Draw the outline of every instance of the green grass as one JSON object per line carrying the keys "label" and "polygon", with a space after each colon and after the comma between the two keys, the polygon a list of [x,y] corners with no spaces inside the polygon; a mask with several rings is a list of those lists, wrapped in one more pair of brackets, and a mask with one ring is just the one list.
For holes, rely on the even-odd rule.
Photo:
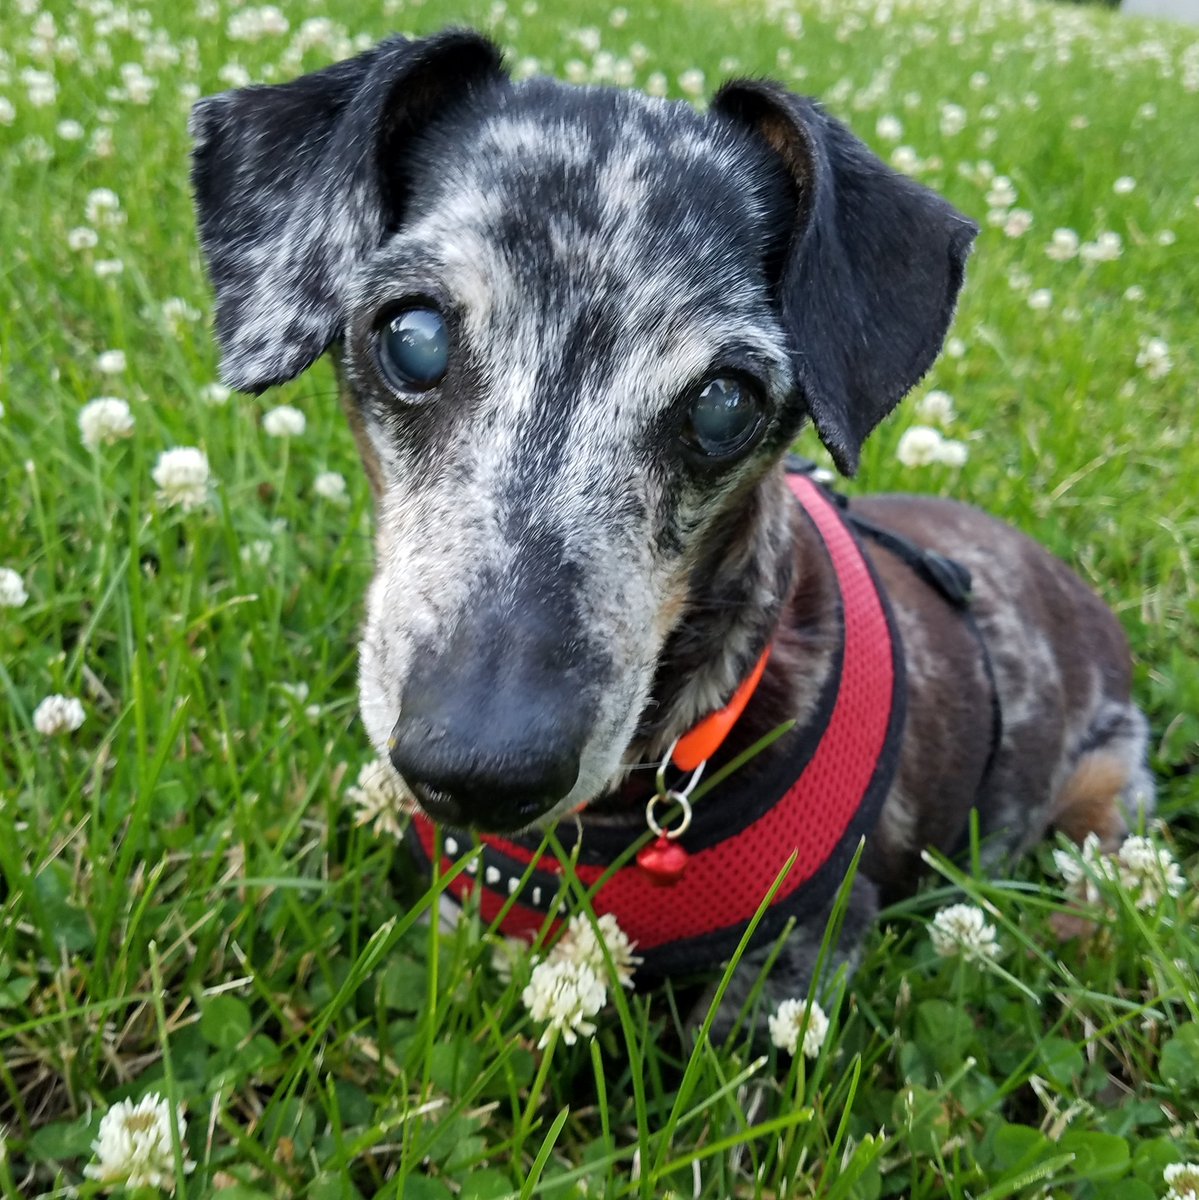
{"label": "green grass", "polygon": [[[623,994],[591,1038],[541,1054],[516,981],[501,983],[477,919],[448,934],[418,920],[431,903],[394,840],[357,826],[344,794],[369,754],[354,708],[354,637],[370,566],[370,504],[325,366],[263,400],[204,401],[216,361],[187,191],[186,99],[222,88],[220,68],[236,59],[256,80],[295,74],[283,51],[315,5],[280,0],[292,33],[247,44],[227,38],[228,1],[151,7],[127,20],[57,0],[58,57],[42,56],[50,29],[12,2],[0,14],[0,154],[0,562],[21,574],[29,603],[0,612],[0,1196],[92,1193],[82,1176],[102,1112],[117,1099],[161,1091],[186,1110],[187,1195],[441,1198],[510,1196],[1159,1197],[1164,1163],[1199,1158],[1199,939],[1194,935],[1199,744],[1199,443],[1195,420],[1199,375],[1199,50],[1194,33],[1126,22],[1098,9],[909,0],[886,19],[864,0],[761,5],[664,0],[617,15],[598,3],[339,5],[330,14],[366,38],[469,20],[556,75],[619,73],[678,95],[683,72],[771,74],[819,96],[886,155],[877,119],[898,116],[923,178],[984,223],[948,354],[926,383],[952,393],[970,462],[961,470],[899,466],[897,439],[917,419],[911,401],[870,442],[856,487],[932,490],[984,504],[1072,562],[1120,612],[1137,654],[1137,690],[1151,717],[1167,843],[1192,880],[1182,897],[1143,912],[1117,893],[1088,938],[1060,943],[1050,924],[1064,900],[1045,849],[1004,881],[962,876],[943,864],[920,897],[885,914],[853,981],[825,980],[833,1028],[817,1061],[753,1060],[745,1045],[690,1047],[681,993]],[[964,892],[988,907],[1005,949],[997,970],[935,957],[924,928],[932,912]],[[150,470],[169,446],[203,446],[213,469],[212,499],[190,515],[156,505]],[[132,437],[92,455],[79,443],[77,412],[99,394],[127,398],[137,424]],[[1009,178],[1035,223],[1018,239],[988,225],[984,159]],[[1056,226],[1123,239],[1114,262],[1051,261],[1043,250]],[[118,192],[125,220],[84,251],[68,248],[94,188]],[[82,698],[87,720],[74,735],[48,740],[33,730],[32,710],[55,691]],[[289,443],[264,436],[261,413],[286,399],[307,414],[307,433]],[[158,81],[145,106],[110,94],[132,61]],[[1167,342],[1172,369],[1157,377],[1136,359],[1147,337]],[[312,484],[325,469],[347,476],[348,504],[321,500]],[[57,101],[35,107],[28,68],[55,74]],[[181,297],[204,317],[166,321],[167,298]],[[125,372],[102,377],[96,355],[123,349]],[[964,128],[944,132],[942,101],[964,109]],[[302,55],[304,69],[323,65],[333,51],[317,46]],[[97,277],[99,260],[121,260],[122,274]],[[82,141],[58,133],[63,118],[81,123]]]}

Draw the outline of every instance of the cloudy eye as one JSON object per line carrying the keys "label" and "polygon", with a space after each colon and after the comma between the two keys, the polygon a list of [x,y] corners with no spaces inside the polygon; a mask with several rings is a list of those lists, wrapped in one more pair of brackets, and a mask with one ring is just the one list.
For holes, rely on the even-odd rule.
{"label": "cloudy eye", "polygon": [[440,383],[448,368],[449,334],[444,318],[435,308],[419,306],[404,309],[391,315],[378,332],[378,359],[388,382],[399,391],[425,391]]}
{"label": "cloudy eye", "polygon": [[728,459],[749,447],[762,425],[762,408],[759,398],[749,385],[734,377],[719,376],[700,385],[692,394],[683,439],[695,450],[712,459]]}

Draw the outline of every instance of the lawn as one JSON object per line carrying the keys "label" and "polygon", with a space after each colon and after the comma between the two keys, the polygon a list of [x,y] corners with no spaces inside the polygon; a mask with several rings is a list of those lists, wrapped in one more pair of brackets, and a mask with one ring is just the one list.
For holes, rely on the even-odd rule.
{"label": "lawn", "polygon": [[[1199,774],[1199,314],[1199,36],[1086,7],[1001,0],[662,0],[615,9],[594,0],[302,2],[261,10],[222,0],[128,8],[111,0],[7,0],[0,11],[0,488],[0,998],[0,1197],[96,1195],[105,1182],[85,1176],[104,1113],[120,1101],[162,1096],[181,1119],[164,1141],[162,1186],[191,1197],[730,1197],[1163,1197],[1168,1164],[1199,1161]],[[453,21],[479,25],[504,44],[515,71],[639,87],[700,103],[729,74],[771,75],[823,99],[883,156],[946,194],[983,227],[948,348],[923,385],[873,437],[852,488],[924,490],[977,502],[1024,528],[1074,565],[1119,611],[1137,655],[1137,692],[1151,719],[1163,825],[1147,832],[1187,879],[1178,896],[1128,872],[1115,879],[1047,846],[998,880],[934,862],[920,896],[885,913],[855,978],[820,981],[831,1025],[815,1057],[696,1043],[684,1028],[684,993],[617,990],[593,1037],[548,1040],[521,1000],[530,962],[498,970],[496,941],[476,918],[441,931],[387,819],[355,783],[370,754],[355,708],[355,638],[371,558],[369,498],[326,366],[257,400],[221,389],[188,192],[186,110],[197,96],[249,81],[285,80],[398,31],[426,33]],[[928,933],[935,912],[962,899],[981,906],[996,932],[997,956],[939,956]],[[937,426],[960,464],[906,465],[900,438],[914,426]],[[1062,941],[1057,918],[1082,888],[1090,926]]]}

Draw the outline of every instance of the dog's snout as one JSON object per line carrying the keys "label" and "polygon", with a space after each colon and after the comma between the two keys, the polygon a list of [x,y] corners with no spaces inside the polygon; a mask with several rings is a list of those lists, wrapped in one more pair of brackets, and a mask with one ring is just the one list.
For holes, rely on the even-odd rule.
{"label": "dog's snout", "polygon": [[493,686],[481,692],[477,681],[444,672],[430,672],[406,688],[401,715],[392,733],[390,759],[422,806],[435,819],[449,825],[497,832],[522,828],[536,821],[570,793],[578,776],[584,737],[578,721],[572,721],[563,696],[504,695]]}
{"label": "dog's snout", "polygon": [[579,769],[578,747],[564,744],[484,744],[468,735],[453,737],[421,719],[401,717],[392,736],[391,761],[423,808],[437,821],[459,828],[472,827],[492,832],[512,831],[529,825],[549,811],[574,785]]}
{"label": "dog's snout", "polygon": [[503,613],[487,605],[471,620],[461,622],[446,646],[419,656],[404,685],[390,751],[392,763],[429,814],[447,824],[496,832],[522,828],[536,821],[569,795],[579,776],[584,748],[593,728],[596,690],[603,669],[570,634],[571,623],[552,613],[542,596],[541,601]]}

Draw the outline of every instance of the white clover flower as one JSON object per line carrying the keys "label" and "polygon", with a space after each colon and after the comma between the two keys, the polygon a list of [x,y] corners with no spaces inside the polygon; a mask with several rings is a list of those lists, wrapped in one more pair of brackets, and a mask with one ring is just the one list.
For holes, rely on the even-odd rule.
{"label": "white clover flower", "polygon": [[703,94],[705,83],[705,76],[703,71],[698,68],[691,68],[681,73],[678,80],[680,88],[684,94],[693,97],[698,97]]}
{"label": "white clover flower", "polygon": [[306,430],[306,418],[300,410],[290,405],[280,405],[270,410],[264,415],[262,423],[264,432],[270,437],[285,438],[301,436]]}
{"label": "white clover flower", "polygon": [[941,464],[955,469],[959,469],[964,466],[968,459],[969,450],[964,442],[954,439],[944,439],[939,447],[936,460]]}
{"label": "white clover flower", "polygon": [[918,173],[921,167],[921,160],[913,147],[905,145],[900,145],[893,150],[890,157],[891,164],[898,170],[907,174],[913,174]]}
{"label": "white clover flower", "polygon": [[103,279],[117,276],[124,272],[124,262],[120,259],[103,259],[96,261],[93,265],[94,274],[99,278]]}
{"label": "white clover flower", "polygon": [[1174,897],[1180,896],[1186,885],[1186,880],[1172,854],[1166,849],[1156,847],[1149,838],[1134,836],[1126,839],[1118,851],[1120,881],[1125,890],[1134,896],[1136,907],[1143,910],[1154,908],[1167,896]]}
{"label": "white clover flower", "polygon": [[268,539],[254,539],[240,547],[239,556],[242,563],[251,566],[265,566],[271,559],[274,549],[273,543]]}
{"label": "white clover flower", "polygon": [[1035,290],[1029,294],[1027,301],[1029,308],[1035,311],[1047,311],[1052,305],[1053,299],[1052,290],[1045,288]]}
{"label": "white clover flower", "polygon": [[229,388],[217,382],[212,382],[202,386],[199,390],[200,399],[205,403],[214,406],[222,406],[227,403],[231,393]]}
{"label": "white clover flower", "polygon": [[615,969],[616,981],[609,979],[607,965],[595,930],[585,914],[577,914],[570,919],[566,930],[551,952],[549,959],[566,959],[589,967],[610,985],[614,983],[632,989],[634,967],[643,960],[632,953],[636,946],[620,928],[615,915],[609,913],[598,917],[596,922]]}
{"label": "white clover flower", "polygon": [[33,68],[24,68],[19,75],[26,89],[28,101],[33,107],[48,107],[57,101],[57,84],[53,74]]}
{"label": "white clover flower", "polygon": [[10,126],[14,123],[16,115],[16,111],[15,107],[10,100],[0,95],[0,125]]}
{"label": "white clover flower", "polygon": [[[147,1187],[174,1192],[176,1182],[171,1130],[171,1110],[168,1101],[157,1093],[149,1093],[136,1104],[127,1099],[112,1106],[101,1120],[98,1137],[92,1147],[98,1161],[85,1167],[84,1174],[109,1190],[119,1187],[132,1188]],[[174,1115],[177,1134],[181,1144],[187,1127],[182,1116],[177,1110]],[[195,1169],[195,1164],[185,1158],[182,1171],[189,1173]]]}
{"label": "white clover flower", "polygon": [[0,567],[0,607],[17,608],[24,606],[29,598],[21,575],[10,567]]}
{"label": "white clover flower", "polygon": [[942,103],[940,110],[939,128],[943,136],[955,136],[965,128],[967,121],[967,111],[959,105],[952,103]]}
{"label": "white clover flower", "polygon": [[151,476],[159,488],[158,499],[165,506],[178,506],[187,512],[204,504],[207,498],[209,477],[209,466],[207,458],[201,450],[190,447],[181,447],[164,451],[158,459]]}
{"label": "white clover flower", "polygon": [[602,35],[598,28],[591,26],[583,26],[574,31],[572,35],[574,39],[586,53],[594,55],[600,49],[602,42]]}
{"label": "white clover flower", "polygon": [[138,63],[125,63],[120,69],[125,95],[131,103],[142,105],[150,104],[157,82],[154,78],[146,74]]}
{"label": "white clover flower", "polygon": [[343,475],[337,472],[326,471],[318,474],[313,481],[313,490],[318,496],[335,504],[344,504],[348,499],[347,483]]}
{"label": "white clover flower", "polygon": [[772,1043],[794,1057],[800,1048],[799,1039],[806,1017],[807,1025],[803,1033],[802,1052],[806,1057],[816,1059],[827,1037],[830,1023],[821,1006],[814,1000],[809,1007],[807,1001],[796,999],[787,999],[782,1002],[777,1011],[767,1019]]}
{"label": "white clover flower", "polygon": [[54,155],[54,151],[49,142],[40,135],[32,135],[25,138],[19,143],[18,149],[28,163],[45,163],[51,161]]}
{"label": "white clover flower", "polygon": [[33,723],[37,732],[48,738],[77,730],[85,721],[85,713],[81,703],[77,698],[54,694],[43,699],[33,712]]}
{"label": "white clover flower", "polygon": [[1122,256],[1122,240],[1119,235],[1111,231],[1105,231],[1100,233],[1094,242],[1083,243],[1079,251],[1082,260],[1089,263],[1115,261]]}
{"label": "white clover flower", "polygon": [[1009,211],[1002,227],[1006,236],[1013,239],[1021,237],[1032,227],[1034,221],[1033,214],[1026,209],[1014,208]]}
{"label": "white clover flower", "polygon": [[1017,198],[1016,190],[1009,177],[1000,175],[995,176],[986,195],[986,200],[989,206],[994,209],[1002,208],[1006,209],[1014,205]]}
{"label": "white clover flower", "polygon": [[1155,240],[1158,245],[1164,247],[1168,247],[1174,245],[1178,237],[1172,229],[1164,229],[1155,234]]}
{"label": "white clover flower", "polygon": [[1087,834],[1081,847],[1067,849],[1061,848],[1052,850],[1052,860],[1058,873],[1068,885],[1075,886],[1087,880],[1086,866],[1095,867],[1101,858],[1098,836],[1093,832]]}
{"label": "white clover flower", "polygon": [[228,22],[226,31],[229,38],[236,41],[256,42],[267,36],[280,36],[288,32],[289,22],[280,10],[274,6],[266,6],[246,8],[232,15]]}
{"label": "white clover flower", "polygon": [[125,400],[113,397],[100,397],[91,401],[80,410],[78,421],[83,445],[89,450],[94,451],[102,445],[111,444],[132,434],[134,427],[134,420],[128,404]]}
{"label": "white clover flower", "polygon": [[883,114],[876,123],[876,133],[879,138],[888,141],[897,141],[903,136],[903,125],[900,119],[892,114]]}
{"label": "white clover flower", "polygon": [[375,835],[388,834],[398,839],[402,836],[403,829],[402,820],[412,812],[412,803],[403,789],[400,778],[389,763],[377,758],[367,763],[360,769],[355,786],[346,789],[346,798],[357,811],[354,822],[358,826],[370,824]]}
{"label": "white clover flower", "polygon": [[101,374],[114,375],[122,373],[126,370],[127,360],[124,351],[114,349],[105,351],[98,355],[96,361],[96,368]]}
{"label": "white clover flower", "polygon": [[1135,178],[1128,176],[1121,176],[1114,181],[1112,190],[1117,195],[1125,195],[1130,193],[1136,188],[1136,182]]}
{"label": "white clover flower", "polygon": [[1126,289],[1123,295],[1124,299],[1132,303],[1137,303],[1144,300],[1146,295],[1145,288],[1138,284],[1133,284]]}
{"label": "white clover flower", "polygon": [[84,126],[78,120],[70,119],[65,119],[58,122],[56,126],[56,133],[59,138],[65,141],[81,141],[85,134]]}
{"label": "white clover flower", "polygon": [[1168,1187],[1168,1191],[1163,1200],[1199,1200],[1199,1163],[1181,1162],[1168,1165],[1163,1172],[1164,1181]]}
{"label": "white clover flower", "polygon": [[951,336],[946,341],[944,347],[945,354],[950,358],[959,359],[965,355],[967,348],[964,340],[956,336]]}
{"label": "white clover flower", "polygon": [[929,935],[936,953],[942,957],[961,956],[968,960],[996,958],[1000,952],[996,928],[988,922],[982,909],[972,904],[963,903],[945,907],[936,913],[929,927]]}
{"label": "white clover flower", "polygon": [[919,467],[937,462],[944,439],[937,430],[928,426],[914,425],[901,434],[896,453],[899,462],[906,467]]}
{"label": "white clover flower", "polygon": [[302,21],[295,40],[306,48],[311,48],[323,46],[331,46],[341,31],[329,17],[312,17]]}
{"label": "white clover flower", "polygon": [[1168,343],[1160,337],[1141,338],[1140,348],[1136,358],[1136,365],[1145,371],[1150,379],[1158,380],[1171,372],[1173,364]]}
{"label": "white clover flower", "polygon": [[952,422],[955,417],[954,403],[951,395],[943,390],[933,389],[918,399],[915,405],[915,412],[921,421],[933,424],[946,425]]}
{"label": "white clover flower", "polygon": [[181,297],[171,297],[163,302],[161,311],[165,322],[173,333],[178,333],[183,324],[197,322],[203,314]]}
{"label": "white clover flower", "polygon": [[98,245],[99,237],[96,231],[86,226],[81,226],[70,229],[67,234],[67,244],[69,249],[76,252],[92,249]]}
{"label": "white clover flower", "polygon": [[1053,231],[1051,240],[1045,249],[1046,256],[1053,260],[1061,262],[1070,260],[1079,253],[1080,239],[1078,235],[1074,230],[1067,228],[1058,228]]}
{"label": "white clover flower", "polygon": [[[115,146],[112,128],[107,125],[102,125],[94,130],[89,142],[89,150],[97,158],[109,158],[113,155]],[[113,223],[120,224],[124,219],[124,214],[117,214],[119,219]]]}
{"label": "white clover flower", "polygon": [[580,1035],[591,1036],[597,1029],[592,1019],[602,1008],[607,1001],[607,991],[599,975],[589,966],[563,958],[551,958],[534,965],[529,984],[522,990],[522,1001],[535,1021],[546,1023],[546,1027],[538,1044],[539,1048],[547,1047],[554,1031],[559,1031],[567,1045],[573,1045]]}
{"label": "white clover flower", "polygon": [[101,227],[112,227],[123,223],[124,216],[121,210],[120,197],[109,188],[98,188],[89,192],[85,202],[85,216],[89,225]]}
{"label": "white clover flower", "polygon": [[251,81],[251,77],[247,69],[238,62],[230,62],[221,67],[218,73],[218,79],[233,88],[247,87]]}

